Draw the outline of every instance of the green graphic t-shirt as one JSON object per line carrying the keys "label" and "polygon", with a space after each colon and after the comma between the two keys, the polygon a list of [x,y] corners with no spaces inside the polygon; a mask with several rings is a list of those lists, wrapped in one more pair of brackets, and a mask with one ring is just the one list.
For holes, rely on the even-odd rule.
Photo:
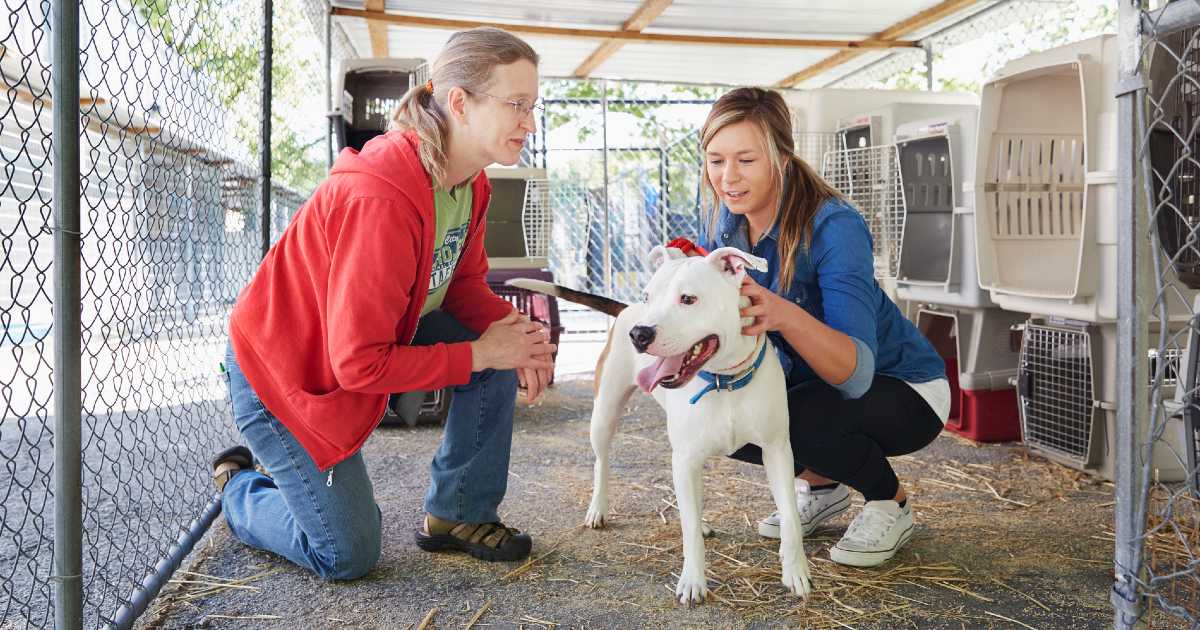
{"label": "green graphic t-shirt", "polygon": [[427,296],[421,312],[422,316],[440,307],[460,256],[468,231],[472,205],[472,191],[470,185],[458,186],[451,191],[434,190],[434,200],[436,219],[432,273]]}

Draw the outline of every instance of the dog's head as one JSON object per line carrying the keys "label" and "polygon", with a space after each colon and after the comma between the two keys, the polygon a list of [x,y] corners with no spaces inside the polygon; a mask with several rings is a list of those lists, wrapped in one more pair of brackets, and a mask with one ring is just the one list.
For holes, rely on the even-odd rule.
{"label": "dog's head", "polygon": [[647,286],[643,316],[631,330],[630,337],[636,351],[659,357],[652,365],[638,373],[637,382],[647,392],[660,385],[666,388],[677,388],[686,385],[707,362],[726,367],[746,358],[731,356],[732,341],[741,336],[744,321],[740,314],[742,303],[740,289],[747,267],[762,271],[767,269],[767,261],[732,247],[720,248],[703,257],[686,257],[681,250],[659,246],[650,252],[649,261],[655,272]]}

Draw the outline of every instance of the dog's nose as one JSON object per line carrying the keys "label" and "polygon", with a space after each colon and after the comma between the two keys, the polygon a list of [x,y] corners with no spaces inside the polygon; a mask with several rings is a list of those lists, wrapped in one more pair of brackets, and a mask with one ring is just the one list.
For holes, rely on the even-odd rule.
{"label": "dog's nose", "polygon": [[630,337],[635,348],[639,352],[645,352],[648,347],[654,340],[656,332],[654,327],[650,326],[634,326],[630,332]]}

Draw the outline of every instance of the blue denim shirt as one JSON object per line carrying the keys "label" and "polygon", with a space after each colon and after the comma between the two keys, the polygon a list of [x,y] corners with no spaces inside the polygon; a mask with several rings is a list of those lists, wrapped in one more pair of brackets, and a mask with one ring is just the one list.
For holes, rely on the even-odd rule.
{"label": "blue denim shirt", "polygon": [[[731,213],[723,205],[720,210],[716,235],[702,234],[701,241],[710,250],[724,246],[736,247],[767,260],[768,272],[748,271],[752,278],[761,285],[794,302],[823,323],[851,337],[857,349],[856,370],[844,383],[832,384],[847,398],[858,398],[868,390],[876,373],[914,383],[931,381],[945,376],[945,363],[932,346],[883,291],[875,280],[871,236],[862,215],[845,200],[828,199],[814,217],[811,247],[797,252],[791,287],[779,287],[778,223],[753,248],[749,246],[745,217]],[[769,333],[779,352],[789,387],[818,378],[815,372],[777,332]]]}

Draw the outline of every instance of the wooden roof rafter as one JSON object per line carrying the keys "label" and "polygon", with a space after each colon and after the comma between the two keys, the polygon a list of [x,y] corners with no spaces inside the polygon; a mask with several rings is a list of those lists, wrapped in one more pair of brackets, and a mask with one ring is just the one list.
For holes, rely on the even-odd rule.
{"label": "wooden roof rafter", "polygon": [[[644,0],[642,4],[622,26],[621,30],[625,32],[640,32],[648,26],[672,4],[673,0]],[[623,46],[625,42],[617,39],[610,39],[605,41],[584,60],[574,71],[574,77],[585,78],[593,72]]]}
{"label": "wooden roof rafter", "polygon": [[[979,0],[944,0],[938,4],[915,14],[874,35],[866,41],[896,41],[974,5]],[[786,88],[792,87],[846,63],[868,50],[864,47],[839,51],[823,60],[794,73],[779,81],[775,86]],[[920,47],[919,42],[905,42],[914,47]]]}
{"label": "wooden roof rafter", "polygon": [[915,42],[869,38],[860,40],[846,40],[764,37],[743,37],[691,34],[648,33],[619,30],[605,30],[439,18],[417,15],[355,9],[333,6],[331,14],[336,17],[355,17],[377,22],[389,23],[418,28],[433,28],[451,30],[462,30],[484,26],[498,27],[517,34],[632,42],[641,42],[671,44],[695,44],[745,47],[839,49],[837,50],[920,48],[919,44]]}

